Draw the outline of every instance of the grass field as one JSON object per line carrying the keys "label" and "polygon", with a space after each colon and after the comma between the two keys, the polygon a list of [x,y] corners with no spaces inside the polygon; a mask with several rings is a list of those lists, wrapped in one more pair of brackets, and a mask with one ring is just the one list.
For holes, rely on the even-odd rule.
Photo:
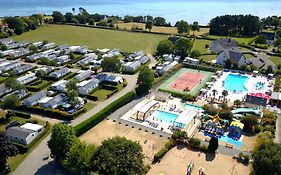
{"label": "grass field", "polygon": [[198,58],[200,59],[204,59],[202,60],[208,62],[216,59],[216,55],[203,55]]}
{"label": "grass field", "polygon": [[251,54],[243,54],[246,59],[249,59],[255,57]]}
{"label": "grass field", "polygon": [[281,57],[276,56],[272,56],[268,58],[276,65],[281,65]]}
{"label": "grass field", "polygon": [[[253,37],[230,37],[240,43],[248,44],[250,42],[255,38]],[[215,39],[227,37],[228,36],[222,36],[212,35],[208,35],[209,38],[211,38]]]}
{"label": "grass field", "polygon": [[35,42],[45,40],[51,41],[60,44],[79,45],[83,45],[87,46],[91,49],[104,48],[118,48],[122,51],[133,52],[139,50],[143,50],[148,53],[153,53],[155,50],[160,40],[166,39],[167,37],[166,35],[148,34],[140,33],[126,32],[111,30],[93,28],[81,27],[65,25],[52,25],[48,24],[48,25],[42,27],[37,29],[37,30],[24,33],[21,35],[12,37],[15,41],[29,40],[27,41]]}
{"label": "grass field", "polygon": [[205,47],[206,44],[210,46],[209,47],[211,46],[211,42],[210,40],[196,39],[193,44],[193,46],[192,50],[198,50],[202,53],[200,54],[207,53],[208,53],[208,49],[206,48]]}
{"label": "grass field", "polygon": [[[173,34],[177,34],[177,28],[175,27],[165,27],[153,26],[152,30],[150,31],[153,32],[162,33]],[[143,28],[141,29],[145,30],[145,24],[141,23],[118,23],[118,27],[121,29],[125,29],[130,30],[134,27]],[[206,34],[209,32],[209,28],[200,28],[200,29],[199,33],[197,30],[194,34],[197,36],[201,35]],[[193,34],[191,30],[190,33],[191,34]]]}

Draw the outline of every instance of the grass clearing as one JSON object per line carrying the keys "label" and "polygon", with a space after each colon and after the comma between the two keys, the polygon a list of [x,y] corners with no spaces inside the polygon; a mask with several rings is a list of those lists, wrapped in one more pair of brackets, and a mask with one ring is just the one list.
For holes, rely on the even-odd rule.
{"label": "grass clearing", "polygon": [[99,89],[97,90],[90,95],[98,97],[99,102],[100,101],[102,101],[106,100],[107,95],[113,92],[110,90],[103,89]]}
{"label": "grass clearing", "polygon": [[268,58],[276,65],[281,65],[281,57],[277,56],[272,56]]}
{"label": "grass clearing", "polygon": [[95,105],[89,102],[87,102],[84,106],[87,110],[88,111],[95,107]]}
{"label": "grass clearing", "polygon": [[83,27],[64,25],[54,25],[48,24],[34,31],[26,32],[18,36],[14,36],[11,38],[17,41],[27,40],[31,42],[35,42],[39,41],[46,40],[59,44],[78,45],[83,45],[87,46],[91,49],[104,48],[108,48],[112,49],[115,48],[119,48],[121,51],[132,52],[139,50],[143,50],[148,53],[154,53],[160,40],[168,39],[166,35],[149,34],[141,33],[128,32],[112,30]]}
{"label": "grass clearing", "polygon": [[206,45],[209,45],[210,48],[212,42],[210,40],[196,39],[193,44],[193,46],[192,50],[198,50],[202,53],[200,54],[208,53],[208,49],[204,46]]}
{"label": "grass clearing", "polygon": [[[247,44],[251,42],[255,37],[230,37],[240,43],[242,43]],[[222,36],[212,35],[208,35],[209,38],[217,39],[222,38],[227,38],[227,36]]]}
{"label": "grass clearing", "polygon": [[255,57],[251,54],[243,54],[246,59],[254,58]]}
{"label": "grass clearing", "polygon": [[203,55],[198,58],[200,59],[204,59],[202,60],[208,62],[216,59],[216,55]]}

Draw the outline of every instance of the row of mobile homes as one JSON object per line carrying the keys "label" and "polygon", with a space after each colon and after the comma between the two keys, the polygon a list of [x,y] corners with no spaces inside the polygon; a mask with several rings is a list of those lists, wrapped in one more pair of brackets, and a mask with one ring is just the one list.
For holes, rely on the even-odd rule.
{"label": "row of mobile homes", "polygon": [[14,71],[17,75],[20,74],[24,73],[34,68],[33,67],[31,64],[24,64],[22,65],[21,65],[13,69]]}
{"label": "row of mobile homes", "polygon": [[30,73],[28,74],[27,74],[23,76],[16,79],[19,84],[27,84],[37,79],[37,77],[35,73]]}
{"label": "row of mobile homes", "polygon": [[59,94],[54,97],[46,97],[39,101],[39,105],[44,108],[54,109],[61,105],[65,99],[65,95],[63,94]]}
{"label": "row of mobile homes", "polygon": [[0,66],[0,73],[8,71],[13,69],[19,66],[20,66],[20,62],[18,60],[14,60],[12,61],[6,61],[1,63]]}

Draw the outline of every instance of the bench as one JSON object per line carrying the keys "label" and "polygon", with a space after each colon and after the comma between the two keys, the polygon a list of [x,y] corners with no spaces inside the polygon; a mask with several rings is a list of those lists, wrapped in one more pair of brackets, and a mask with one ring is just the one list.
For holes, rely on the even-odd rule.
{"label": "bench", "polygon": [[233,149],[233,145],[231,144],[226,144],[225,147]]}

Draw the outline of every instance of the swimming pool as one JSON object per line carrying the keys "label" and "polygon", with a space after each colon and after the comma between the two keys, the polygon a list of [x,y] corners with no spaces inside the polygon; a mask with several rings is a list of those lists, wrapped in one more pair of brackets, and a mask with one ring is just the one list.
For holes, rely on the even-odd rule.
{"label": "swimming pool", "polygon": [[245,76],[234,74],[229,74],[225,80],[224,81],[224,88],[229,91],[243,92],[247,91],[247,90],[244,85],[248,78],[249,77]]}
{"label": "swimming pool", "polygon": [[175,114],[168,112],[157,110],[155,111],[154,111],[152,115],[159,121],[159,120],[162,121],[166,122],[167,123],[173,124],[176,119],[177,119],[178,115],[176,114]]}

